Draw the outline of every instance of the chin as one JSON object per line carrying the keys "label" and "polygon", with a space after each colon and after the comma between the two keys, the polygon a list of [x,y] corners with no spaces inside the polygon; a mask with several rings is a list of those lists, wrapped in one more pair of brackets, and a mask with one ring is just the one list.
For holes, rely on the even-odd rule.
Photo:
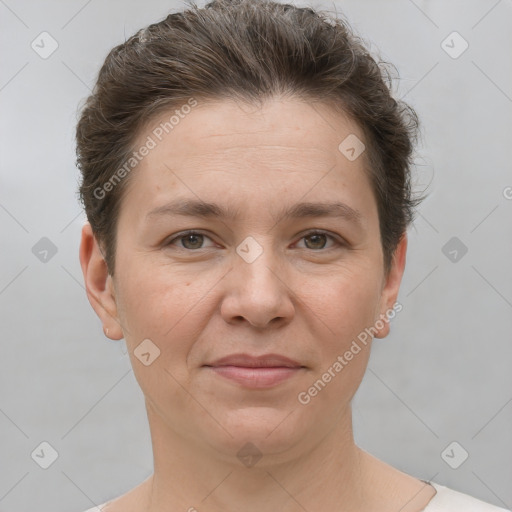
{"label": "chin", "polygon": [[277,455],[289,451],[307,436],[307,426],[297,413],[291,413],[292,408],[282,409],[265,406],[247,406],[239,409],[228,411],[222,414],[222,425],[231,435],[230,437],[225,430],[218,428],[219,436],[215,440],[210,437],[211,444],[216,444],[219,451],[227,450],[231,455],[236,454],[248,444],[254,445],[253,451],[268,455],[273,454]]}

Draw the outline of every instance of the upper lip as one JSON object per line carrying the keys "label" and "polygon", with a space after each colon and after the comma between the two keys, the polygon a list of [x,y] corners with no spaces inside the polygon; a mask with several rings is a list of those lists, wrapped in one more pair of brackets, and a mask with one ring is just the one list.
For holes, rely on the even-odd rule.
{"label": "upper lip", "polygon": [[278,354],[266,354],[258,356],[252,356],[248,354],[239,353],[241,354],[233,354],[223,357],[205,365],[206,366],[228,366],[251,367],[255,368],[262,367],[282,367],[299,368],[304,367],[299,363],[289,358]]}

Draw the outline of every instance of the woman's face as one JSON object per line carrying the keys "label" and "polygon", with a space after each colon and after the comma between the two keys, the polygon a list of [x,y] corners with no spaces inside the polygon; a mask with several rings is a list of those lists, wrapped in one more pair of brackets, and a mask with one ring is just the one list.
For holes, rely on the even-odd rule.
{"label": "woman's face", "polygon": [[[122,206],[118,223],[116,274],[113,280],[104,273],[96,243],[86,271],[85,242],[91,231],[84,227],[81,256],[90,301],[113,338],[126,340],[135,375],[145,396],[151,425],[230,458],[250,441],[263,454],[281,457],[313,446],[350,416],[349,403],[364,376],[371,342],[364,329],[374,326],[380,338],[387,334],[388,324],[381,319],[395,302],[405,260],[405,237],[399,247],[389,275],[384,272],[377,206],[363,165],[364,153],[355,158],[362,148],[363,134],[356,124],[326,107],[293,100],[273,100],[260,109],[225,101],[194,106],[166,133],[160,128],[175,112],[160,116],[147,132],[141,133],[136,148],[153,146],[133,172]],[[298,362],[299,369],[249,369],[214,366],[217,359],[236,354],[256,356],[277,354]],[[320,203],[332,212],[321,214],[316,207],[296,207],[303,203]],[[169,205],[178,201],[182,204],[181,214]],[[197,203],[207,203],[215,208],[191,207]],[[185,237],[188,229],[197,233]],[[283,366],[277,359],[271,365]]]}

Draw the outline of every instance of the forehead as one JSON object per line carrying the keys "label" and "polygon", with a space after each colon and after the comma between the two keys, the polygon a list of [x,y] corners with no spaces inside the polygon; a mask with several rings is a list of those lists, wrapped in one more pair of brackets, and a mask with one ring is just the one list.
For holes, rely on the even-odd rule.
{"label": "forehead", "polygon": [[255,206],[264,207],[264,201],[282,203],[285,194],[298,201],[309,189],[312,195],[306,199],[314,199],[334,190],[344,189],[356,194],[367,193],[370,188],[364,167],[366,162],[364,151],[358,159],[350,160],[340,149],[340,144],[352,136],[364,142],[364,136],[359,126],[347,116],[323,104],[309,104],[293,99],[281,100],[273,99],[259,107],[227,100],[204,103],[185,109],[175,107],[153,119],[139,135],[135,149],[151,141],[152,148],[137,166],[127,193],[147,211],[168,199],[175,192],[186,192],[197,199],[220,202],[219,189],[223,189],[226,196],[238,190],[241,204],[249,200]]}
{"label": "forehead", "polygon": [[361,140],[365,139],[360,127],[342,111],[334,113],[331,107],[323,104],[309,104],[297,99],[274,99],[265,102],[261,107],[228,100],[200,103],[190,108],[185,102],[182,106],[161,114],[148,124],[139,136],[138,145],[143,144],[147,136],[152,138],[156,146],[144,160],[147,165],[164,156],[169,156],[176,162],[184,158],[188,160],[206,154],[212,155],[222,151],[226,157],[226,150],[237,152],[260,154],[263,160],[266,156],[277,159],[282,153],[287,159],[297,153],[297,159],[306,157],[309,163],[319,159],[324,163],[335,163],[339,144],[350,135],[355,135]]}

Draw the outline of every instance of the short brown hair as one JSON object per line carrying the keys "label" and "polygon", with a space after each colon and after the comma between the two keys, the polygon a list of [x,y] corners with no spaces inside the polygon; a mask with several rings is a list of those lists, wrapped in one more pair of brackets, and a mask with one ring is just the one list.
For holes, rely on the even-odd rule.
{"label": "short brown hair", "polygon": [[344,19],[311,9],[265,0],[215,0],[200,8],[193,4],[185,11],[170,14],[163,20],[140,30],[126,41],[111,50],[101,68],[92,94],[86,99],[76,128],[77,164],[83,177],[78,193],[93,231],[103,251],[109,273],[114,276],[117,222],[124,191],[132,173],[122,179],[105,194],[96,193],[130,157],[134,149],[134,142],[151,119],[173,107],[185,104],[192,97],[198,100],[239,99],[249,102],[258,102],[282,94],[330,105],[351,117],[363,131],[365,138],[365,162],[377,203],[385,269],[389,270],[394,250],[413,218],[414,208],[420,200],[412,198],[410,182],[413,146],[417,139],[419,123],[417,115],[411,107],[391,96],[392,77],[384,62],[375,60]]}

